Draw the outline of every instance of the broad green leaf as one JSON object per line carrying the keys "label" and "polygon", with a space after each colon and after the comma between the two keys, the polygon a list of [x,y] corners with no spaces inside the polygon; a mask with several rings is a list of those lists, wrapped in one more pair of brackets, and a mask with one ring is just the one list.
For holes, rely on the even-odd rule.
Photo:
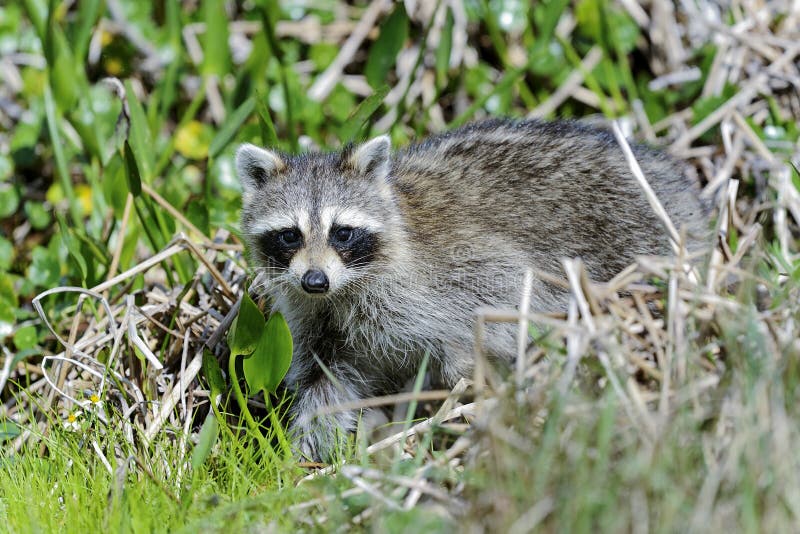
{"label": "broad green leaf", "polygon": [[[162,212],[157,211],[149,197],[142,195],[134,201],[133,205],[140,223],[147,239],[154,250],[158,250],[164,247],[173,232],[166,228],[167,221],[162,221]],[[168,276],[173,277],[179,265],[176,261],[175,265],[176,269],[167,271]]]}
{"label": "broad green leaf", "polygon": [[231,353],[231,357],[242,355],[249,355],[254,351],[264,330],[264,316],[255,303],[250,297],[247,291],[244,291],[238,316],[234,321],[228,335],[228,343]]}
{"label": "broad green leaf", "polygon": [[103,156],[100,139],[98,136],[98,128],[102,122],[91,109],[87,102],[81,101],[77,109],[72,110],[65,114],[69,122],[78,134],[85,150],[87,154],[102,160]]}
{"label": "broad green leaf", "polygon": [[14,310],[16,307],[13,303],[6,300],[7,299],[0,298],[0,341],[2,341],[13,333],[15,320]]}
{"label": "broad green leaf", "polygon": [[243,361],[243,368],[246,381],[251,391],[262,390],[265,394],[274,393],[288,370],[292,358],[293,342],[289,328],[281,313],[276,312],[271,315],[252,355]]}
{"label": "broad green leaf", "polygon": [[41,202],[26,201],[24,205],[24,211],[29,222],[34,229],[41,230],[50,225],[52,219],[50,213]]}
{"label": "broad green leaf", "polygon": [[[15,251],[13,246],[11,242],[4,237],[0,236],[0,270],[4,271],[10,269],[15,255]],[[3,280],[7,280],[5,276],[2,276]]]}
{"label": "broad green leaf", "polygon": [[8,419],[2,419],[0,422],[0,443],[15,438],[21,434],[21,430],[18,425],[14,422]]}
{"label": "broad green leaf", "polygon": [[23,350],[33,348],[37,343],[37,334],[35,326],[26,326],[21,328],[20,328],[14,333],[13,340],[17,350]]}
{"label": "broad green leaf", "polygon": [[529,54],[529,63],[531,71],[539,75],[546,76],[553,76],[561,70],[563,70],[567,61],[562,48],[558,43],[553,43],[548,46],[533,47]]}
{"label": "broad green leaf", "polygon": [[55,182],[48,188],[45,194],[45,200],[53,205],[57,205],[64,201],[65,197],[63,189],[60,183]]}
{"label": "broad green leaf", "polygon": [[111,347],[107,346],[104,346],[95,353],[95,357],[97,361],[104,365],[108,364],[111,353]]}
{"label": "broad green leaf", "polygon": [[82,282],[86,280],[88,273],[88,268],[80,248],[80,243],[75,237],[73,233],[75,231],[67,225],[62,216],[57,215],[58,223],[60,228],[62,240],[68,251],[70,257],[80,272]]}
{"label": "broad green leaf", "polygon": [[[134,226],[124,237],[122,252],[120,258],[120,266],[130,266],[132,263],[135,256],[136,248],[140,240],[142,234],[144,230],[142,228]],[[144,287],[143,279],[140,274],[136,280],[134,286],[135,288]]]}
{"label": "broad green leaf", "polygon": [[737,89],[733,84],[726,83],[721,94],[697,99],[692,105],[692,124],[695,125],[702,121],[707,116],[724,104],[728,100],[736,94]]}
{"label": "broad green leaf", "polygon": [[104,266],[110,265],[111,261],[111,253],[108,249],[106,243],[91,235],[78,230],[71,230],[71,236],[80,247],[81,254],[85,257],[91,258],[95,261]]}
{"label": "broad green leaf", "polygon": [[40,287],[49,288],[53,287],[58,283],[60,276],[60,263],[57,255],[46,248],[38,246],[33,249],[32,256],[32,261],[28,269],[28,278],[35,286]]}
{"label": "broad green leaf", "polygon": [[141,178],[138,165],[132,148],[127,139],[124,143],[125,175],[127,180],[129,192],[135,197],[139,196],[141,193]]}
{"label": "broad green leaf", "polygon": [[215,158],[228,144],[242,125],[251,115],[255,106],[255,101],[253,97],[250,97],[241,104],[227,119],[219,131],[212,140],[208,149],[208,154],[210,158]]}
{"label": "broad green leaf", "polygon": [[10,184],[0,184],[0,218],[8,217],[12,215],[16,212],[19,205],[19,196],[15,188]]}
{"label": "broad green leaf", "polygon": [[401,49],[408,35],[409,21],[402,3],[397,3],[391,15],[381,26],[380,34],[370,49],[365,68],[366,79],[372,87],[376,88],[385,83],[389,71],[396,61],[397,56]]}
{"label": "broad green leaf", "polygon": [[203,374],[208,382],[211,393],[212,402],[215,397],[223,392],[226,388],[226,384],[219,363],[214,355],[208,349],[204,349],[202,360],[202,366]]}
{"label": "broad green leaf", "polygon": [[344,124],[356,108],[356,98],[353,94],[340,84],[337,84],[326,99],[324,103],[324,107],[323,116],[328,120],[333,120],[337,123]]}
{"label": "broad green leaf", "polygon": [[40,357],[42,354],[41,348],[37,346],[37,347],[17,351],[12,361],[12,365],[16,365],[17,363],[22,362],[29,358],[34,357]]}
{"label": "broad green leaf", "polygon": [[310,46],[308,56],[314,64],[318,71],[322,71],[330,65],[339,53],[339,47],[335,44],[327,42],[317,42],[319,43],[314,43]]}
{"label": "broad green leaf", "polygon": [[633,19],[625,13],[615,9],[612,10],[608,9],[608,24],[613,40],[613,44],[622,54],[627,54],[634,50],[636,46],[636,42],[639,37],[640,31],[639,27]]}
{"label": "broad green leaf", "polygon": [[[40,113],[35,115],[36,123],[26,122],[18,122],[10,137],[10,150],[13,154],[13,163],[18,166],[29,166],[34,164],[36,160],[35,155],[35,148],[38,142],[43,126],[40,121],[42,115]],[[29,76],[35,80],[31,84],[42,92],[42,95],[33,95],[31,91],[23,89],[28,98],[35,96],[40,98],[44,93],[43,89],[46,85],[44,78],[38,78]],[[19,158],[24,155],[22,160]]]}
{"label": "broad green leaf", "polygon": [[219,432],[219,426],[216,418],[213,412],[209,412],[202,426],[198,436],[198,442],[193,449],[191,463],[193,469],[199,469],[209,456],[218,438]]}
{"label": "broad green leaf", "polygon": [[389,85],[384,85],[379,88],[362,102],[358,106],[347,120],[341,131],[341,139],[349,141],[357,141],[359,133],[362,129],[364,125],[380,106],[389,91]]}
{"label": "broad green leaf", "polygon": [[0,154],[0,182],[3,182],[9,179],[12,175],[14,166],[11,158],[5,155]]}
{"label": "broad green leaf", "polygon": [[116,150],[103,170],[102,179],[102,189],[106,202],[113,208],[116,219],[121,219],[123,214],[128,192],[130,188],[127,184],[127,178],[124,157]]}
{"label": "broad green leaf", "polygon": [[185,214],[191,223],[204,233],[208,235],[210,230],[209,221],[209,209],[215,205],[214,203],[218,198],[217,192],[215,192],[204,202],[191,202],[185,210]]}
{"label": "broad green leaf", "polygon": [[[18,299],[11,276],[0,276],[0,301],[4,301],[8,303],[13,307],[18,307]],[[4,239],[0,236],[0,245],[2,245]]]}
{"label": "broad green leaf", "polygon": [[130,114],[130,128],[128,140],[133,150],[133,155],[137,164],[139,174],[144,182],[149,184],[152,180],[154,156],[155,152],[150,131],[145,112],[141,104],[137,98],[130,81],[125,81],[126,97]]}

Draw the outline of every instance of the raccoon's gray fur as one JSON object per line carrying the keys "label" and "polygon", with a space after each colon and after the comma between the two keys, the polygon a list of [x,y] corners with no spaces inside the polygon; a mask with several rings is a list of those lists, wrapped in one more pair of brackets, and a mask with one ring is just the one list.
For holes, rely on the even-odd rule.
{"label": "raccoon's gray fur", "polygon": [[[264,281],[263,290],[287,319],[295,342],[294,358],[284,384],[296,392],[291,422],[302,453],[313,459],[329,459],[341,436],[356,427],[357,412],[315,417],[321,407],[397,391],[414,374],[427,351],[434,381],[448,387],[472,372],[474,310],[480,306],[515,307],[520,300],[522,277],[527,266],[559,273],[562,258],[581,257],[593,279],[606,281],[641,255],[670,254],[668,237],[633,177],[617,143],[611,134],[575,123],[491,120],[435,136],[392,153],[386,135],[339,152],[289,156],[243,144],[235,161],[243,189],[242,229]],[[707,233],[706,213],[694,185],[666,155],[642,146],[632,147],[649,182],[674,222],[696,237]],[[511,361],[515,354],[515,326],[495,325],[487,333],[487,351],[496,358]],[[533,310],[564,310],[568,295],[563,289],[536,282],[531,298]]]}

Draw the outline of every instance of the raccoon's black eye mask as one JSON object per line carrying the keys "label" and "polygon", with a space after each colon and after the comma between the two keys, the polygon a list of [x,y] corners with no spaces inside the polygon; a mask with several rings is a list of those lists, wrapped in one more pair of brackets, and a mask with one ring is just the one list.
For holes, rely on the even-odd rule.
{"label": "raccoon's black eye mask", "polygon": [[291,259],[297,250],[303,246],[304,240],[303,235],[299,228],[294,227],[268,231],[261,235],[258,242],[259,252],[265,260],[277,266],[288,268]]}
{"label": "raccoon's black eye mask", "polygon": [[280,243],[281,244],[288,248],[298,248],[303,242],[303,238],[302,234],[299,230],[295,228],[283,230],[278,233],[277,238]]}
{"label": "raccoon's black eye mask", "polygon": [[329,245],[336,250],[345,265],[350,266],[359,266],[364,265],[372,261],[375,257],[380,246],[380,239],[378,235],[364,228],[335,225],[331,228],[329,235]]}
{"label": "raccoon's black eye mask", "polygon": [[351,227],[347,226],[341,226],[331,230],[331,238],[332,242],[340,244],[345,244],[351,241],[356,234],[355,229]]}

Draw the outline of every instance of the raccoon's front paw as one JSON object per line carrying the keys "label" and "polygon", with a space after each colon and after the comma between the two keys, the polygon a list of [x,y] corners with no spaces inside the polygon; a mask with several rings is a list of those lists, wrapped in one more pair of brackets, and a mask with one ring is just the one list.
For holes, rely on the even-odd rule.
{"label": "raccoon's front paw", "polygon": [[297,417],[290,426],[290,431],[293,435],[299,455],[306,460],[322,462],[331,462],[346,443],[348,434],[353,430],[351,417],[338,417],[334,414],[312,418],[301,416]]}
{"label": "raccoon's front paw", "polygon": [[337,452],[344,443],[344,440],[336,439],[337,435],[335,432],[330,434],[317,431],[306,433],[297,439],[297,448],[298,456],[303,460],[307,461],[331,463],[335,457]]}

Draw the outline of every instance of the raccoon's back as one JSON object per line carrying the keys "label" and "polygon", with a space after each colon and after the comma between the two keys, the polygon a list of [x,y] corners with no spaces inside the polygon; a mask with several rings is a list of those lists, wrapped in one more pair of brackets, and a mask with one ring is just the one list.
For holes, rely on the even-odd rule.
{"label": "raccoon's back", "polygon": [[[454,242],[468,243],[474,248],[494,248],[500,253],[508,248],[526,252],[537,267],[559,271],[562,257],[583,257],[593,277],[608,278],[630,263],[636,255],[669,253],[668,237],[634,178],[612,134],[569,121],[553,122],[493,120],[474,124],[412,145],[395,155],[391,176],[412,240],[423,245],[429,261],[436,261],[437,251],[451,250]],[[685,226],[691,236],[701,237],[707,233],[707,211],[699,199],[697,187],[685,176],[677,164],[663,153],[639,145],[633,147],[638,161],[657,196],[677,226]]]}

